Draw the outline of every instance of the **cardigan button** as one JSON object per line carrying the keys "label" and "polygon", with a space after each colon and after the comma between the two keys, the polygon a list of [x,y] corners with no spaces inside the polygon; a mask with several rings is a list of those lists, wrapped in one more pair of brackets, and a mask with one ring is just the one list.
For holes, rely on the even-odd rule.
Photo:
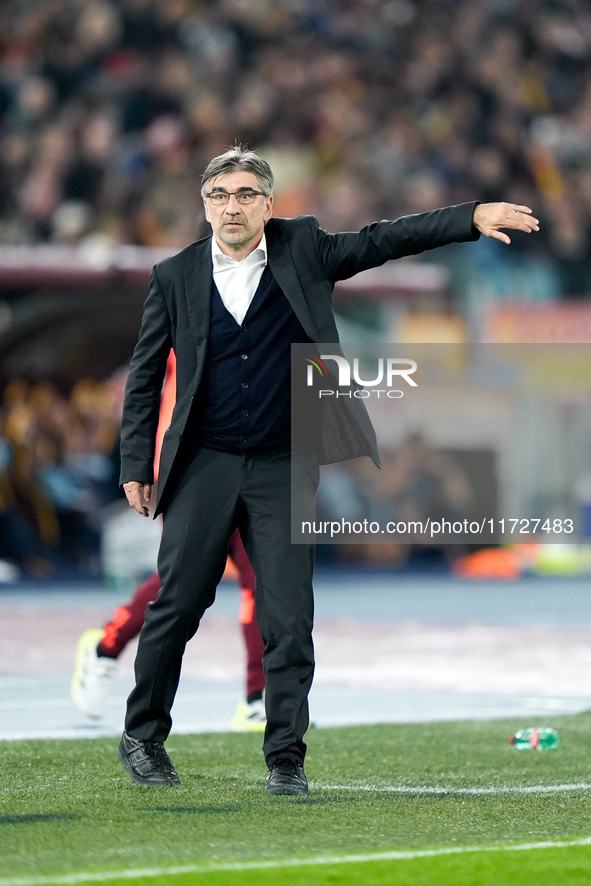
{"label": "cardigan button", "polygon": [[248,359],[248,355],[244,354],[242,354],[241,357],[242,360],[246,360]]}

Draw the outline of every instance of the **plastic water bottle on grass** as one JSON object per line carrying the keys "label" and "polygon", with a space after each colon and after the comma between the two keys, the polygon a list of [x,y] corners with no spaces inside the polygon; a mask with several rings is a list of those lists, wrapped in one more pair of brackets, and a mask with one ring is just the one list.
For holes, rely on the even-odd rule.
{"label": "plastic water bottle on grass", "polygon": [[529,727],[517,730],[509,739],[509,742],[518,749],[552,750],[559,747],[560,741],[557,731],[549,727]]}

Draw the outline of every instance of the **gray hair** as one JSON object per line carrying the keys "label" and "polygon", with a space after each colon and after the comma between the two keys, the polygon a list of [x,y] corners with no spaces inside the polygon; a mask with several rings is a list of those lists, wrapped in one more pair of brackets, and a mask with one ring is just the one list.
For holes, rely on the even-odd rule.
{"label": "gray hair", "polygon": [[273,173],[268,163],[257,153],[240,145],[235,145],[224,153],[212,159],[207,166],[202,176],[201,196],[206,197],[208,181],[223,174],[239,170],[253,173],[256,177],[260,189],[267,197],[273,193],[274,178]]}

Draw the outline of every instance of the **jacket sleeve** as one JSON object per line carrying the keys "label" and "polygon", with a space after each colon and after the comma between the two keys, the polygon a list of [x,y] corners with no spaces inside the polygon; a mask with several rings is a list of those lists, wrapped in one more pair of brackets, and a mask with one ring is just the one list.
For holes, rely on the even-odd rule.
{"label": "jacket sleeve", "polygon": [[330,234],[321,229],[316,222],[315,243],[318,256],[330,279],[334,281],[347,279],[364,270],[382,265],[387,261],[415,254],[452,243],[477,240],[481,236],[472,223],[473,212],[477,203],[473,202],[402,217],[394,221],[380,221],[363,228],[358,232]]}
{"label": "jacket sleeve", "polygon": [[130,365],[125,393],[121,432],[121,466],[120,483],[135,481],[142,483],[154,483],[154,460],[156,433],[158,425],[160,401],[167,360],[172,344],[170,319],[155,267],[151,274],[149,294],[145,304],[138,341]]}

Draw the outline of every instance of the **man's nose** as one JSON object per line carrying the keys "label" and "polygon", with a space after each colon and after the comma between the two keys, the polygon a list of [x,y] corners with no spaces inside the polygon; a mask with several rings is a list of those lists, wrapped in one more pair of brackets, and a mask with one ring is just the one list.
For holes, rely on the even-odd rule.
{"label": "man's nose", "polygon": [[237,200],[237,196],[235,194],[231,194],[230,193],[226,210],[232,212],[240,211],[240,205]]}

